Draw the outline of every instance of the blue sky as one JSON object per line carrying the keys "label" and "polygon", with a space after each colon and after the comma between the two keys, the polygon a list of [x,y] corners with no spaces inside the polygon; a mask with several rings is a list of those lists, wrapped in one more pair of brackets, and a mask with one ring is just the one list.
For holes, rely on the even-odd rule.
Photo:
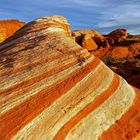
{"label": "blue sky", "polygon": [[107,33],[117,28],[126,28],[128,29],[130,33],[140,33],[140,0],[1,0],[0,3],[0,19],[18,19],[23,21],[28,22],[37,18],[50,15],[57,14],[65,16],[70,24],[72,29],[95,29],[100,32],[103,33]]}

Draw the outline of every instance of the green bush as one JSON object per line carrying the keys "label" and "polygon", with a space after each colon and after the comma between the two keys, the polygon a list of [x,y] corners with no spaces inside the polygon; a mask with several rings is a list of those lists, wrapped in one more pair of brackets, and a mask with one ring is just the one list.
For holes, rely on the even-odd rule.
{"label": "green bush", "polygon": [[110,56],[106,57],[103,57],[102,60],[106,65],[109,65],[114,62],[114,58]]}

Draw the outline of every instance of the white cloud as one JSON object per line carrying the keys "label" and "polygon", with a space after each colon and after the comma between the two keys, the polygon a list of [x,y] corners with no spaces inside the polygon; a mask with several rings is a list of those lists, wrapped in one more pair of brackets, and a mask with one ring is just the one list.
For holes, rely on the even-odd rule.
{"label": "white cloud", "polygon": [[73,7],[82,8],[80,9],[87,7],[85,8],[89,7],[92,7],[105,6],[101,4],[104,3],[105,0],[72,0],[74,1],[70,0],[62,0],[58,2],[60,3],[59,4],[63,7],[63,6],[66,7]]}
{"label": "white cloud", "polygon": [[[138,3],[132,3],[134,4],[130,4],[118,5],[117,7],[113,8],[113,7],[108,10],[109,11],[103,12],[102,11],[102,16],[100,17],[100,21],[101,21],[97,26],[102,28],[103,27],[110,27],[118,25],[124,26],[122,25],[129,25],[136,24],[140,23],[140,12],[139,7],[140,5],[136,4]],[[112,19],[114,20],[111,20]]]}

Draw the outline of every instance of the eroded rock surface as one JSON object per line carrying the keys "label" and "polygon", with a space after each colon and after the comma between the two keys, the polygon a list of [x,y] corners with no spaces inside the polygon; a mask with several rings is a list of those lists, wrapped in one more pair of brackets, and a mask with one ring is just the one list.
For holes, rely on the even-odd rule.
{"label": "eroded rock surface", "polygon": [[120,140],[126,138],[130,140],[136,137],[140,132],[140,102],[139,104],[140,97],[139,90],[133,88],[121,77],[112,71],[102,62],[80,46],[71,38],[69,25],[64,17],[58,16],[50,16],[41,18],[29,23],[19,30],[2,45],[0,47],[0,139],[3,140],[54,140],[90,140],[105,139]]}

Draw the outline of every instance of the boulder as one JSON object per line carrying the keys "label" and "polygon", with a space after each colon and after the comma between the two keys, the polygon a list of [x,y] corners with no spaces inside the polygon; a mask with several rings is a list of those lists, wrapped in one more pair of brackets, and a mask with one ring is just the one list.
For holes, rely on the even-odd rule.
{"label": "boulder", "polygon": [[72,37],[74,37],[76,42],[80,45],[82,46],[82,41],[84,38],[84,36],[88,36],[88,39],[89,37],[91,41],[93,39],[99,48],[102,47],[109,47],[109,45],[107,41],[104,36],[103,36],[98,32],[95,30],[75,30],[77,31],[72,31]]}
{"label": "boulder", "polygon": [[92,51],[97,49],[98,47],[94,40],[88,35],[84,35],[84,37],[82,41],[82,47],[87,49],[88,51]]}

